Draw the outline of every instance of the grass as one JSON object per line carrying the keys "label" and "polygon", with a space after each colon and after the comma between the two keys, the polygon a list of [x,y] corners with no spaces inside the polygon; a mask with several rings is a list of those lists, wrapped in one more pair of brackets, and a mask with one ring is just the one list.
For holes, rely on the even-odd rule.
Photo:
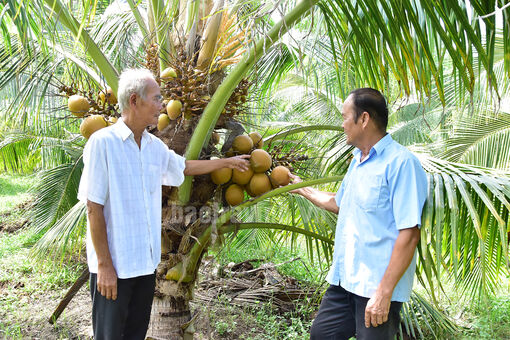
{"label": "grass", "polygon": [[0,173],[0,231],[4,225],[5,226],[11,224],[22,224],[25,222],[24,215],[24,210],[21,206],[21,204],[30,200],[32,196],[29,192],[30,188],[38,181],[35,175],[28,176],[24,176]]}
{"label": "grass", "polygon": [[[33,303],[39,299],[44,302],[47,297],[52,303],[48,306],[40,306],[51,308],[60,297],[60,292],[72,284],[83,268],[80,264],[63,264],[57,265],[47,262],[39,262],[30,255],[30,248],[39,238],[19,220],[24,220],[24,203],[31,201],[29,190],[37,181],[36,176],[23,176],[0,174],[0,226],[9,226],[13,228],[5,228],[10,232],[2,231],[0,227],[0,338],[13,339],[26,339],[26,329],[33,326],[34,322],[44,322],[49,315],[33,315]],[[56,335],[56,338],[65,338],[66,336]]]}
{"label": "grass", "polygon": [[485,302],[474,306],[469,309],[470,314],[472,317],[472,328],[466,332],[466,336],[462,340],[488,339],[510,339],[510,293],[492,298],[490,298]]}
{"label": "grass", "polygon": [[79,264],[63,265],[55,265],[47,262],[43,263],[36,261],[30,254],[30,247],[36,239],[29,229],[22,229],[13,233],[0,233],[0,338],[17,339],[27,338],[24,331],[29,324],[34,327],[33,323],[42,324],[49,315],[47,311],[42,312],[41,315],[33,315],[33,304],[38,300],[47,302],[45,308],[54,308],[61,297],[63,291],[71,285],[84,267]]}
{"label": "grass", "polygon": [[270,304],[263,304],[257,307],[246,307],[242,308],[231,304],[221,296],[214,304],[214,306],[199,306],[200,313],[206,316],[211,327],[209,338],[214,339],[234,339],[257,340],[287,339],[290,340],[302,340],[309,339],[309,330],[312,320],[310,316],[313,310],[304,306],[300,309],[294,312],[283,313],[279,314],[274,311]]}
{"label": "grass", "polygon": [[[501,286],[494,296],[480,299],[471,303],[465,299],[465,295],[462,290],[455,286],[454,283],[446,279],[442,281],[446,294],[439,296],[439,303],[444,311],[448,315],[463,329],[461,334],[449,335],[445,335],[440,339],[471,340],[510,340],[510,278],[502,276],[500,279]],[[426,296],[426,290],[422,287],[415,287],[422,295]],[[433,337],[429,337],[426,339],[433,339]]]}
{"label": "grass", "polygon": [[34,175],[21,175],[0,173],[0,214],[5,212],[26,201],[31,197],[29,190],[37,181],[37,177]]}

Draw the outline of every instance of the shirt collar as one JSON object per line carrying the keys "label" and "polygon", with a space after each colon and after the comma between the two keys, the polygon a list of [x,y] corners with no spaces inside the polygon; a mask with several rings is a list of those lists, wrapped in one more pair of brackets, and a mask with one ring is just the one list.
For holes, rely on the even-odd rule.
{"label": "shirt collar", "polygon": [[[130,137],[132,135],[134,139],[134,135],[130,128],[126,125],[122,118],[119,118],[116,124],[114,124],[119,135],[122,139],[124,141]],[[142,140],[144,140],[149,143],[152,142],[152,138],[151,140],[150,135],[145,129],[142,134]]]}
{"label": "shirt collar", "polygon": [[[393,140],[390,134],[386,132],[386,135],[382,138],[373,146],[369,152],[369,155],[372,155],[373,153],[377,154],[381,154],[384,150]],[[353,152],[354,156],[359,159],[361,155],[361,151],[359,148],[355,148]]]}
{"label": "shirt collar", "polygon": [[377,154],[378,154],[382,153],[385,148],[390,144],[393,139],[389,133],[385,133],[387,134],[377,142],[373,147],[373,148]]}

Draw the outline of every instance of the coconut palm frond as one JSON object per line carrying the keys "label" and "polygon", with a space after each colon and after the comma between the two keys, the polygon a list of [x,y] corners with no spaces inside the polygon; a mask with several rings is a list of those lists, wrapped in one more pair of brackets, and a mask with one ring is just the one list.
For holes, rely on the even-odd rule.
{"label": "coconut palm frond", "polygon": [[416,144],[432,143],[432,134],[437,128],[447,114],[441,107],[435,108],[420,102],[421,103],[411,103],[397,107],[389,116],[388,130],[391,134],[393,139],[405,146]]}
{"label": "coconut palm frond", "polygon": [[69,162],[80,157],[82,150],[82,146],[78,144],[74,144],[74,140],[69,140],[56,137],[51,137],[51,130],[47,129],[48,136],[35,135],[25,132],[12,132],[6,134],[0,143],[0,154],[6,164],[16,165],[12,170],[25,172],[29,169],[34,170],[40,167],[44,169],[54,167],[61,164]]}
{"label": "coconut palm frond", "polygon": [[40,184],[34,189],[36,194],[34,208],[31,214],[32,223],[37,233],[45,231],[56,223],[60,219],[78,202],[77,195],[79,183],[83,167],[82,157],[80,157],[69,163],[63,164],[52,169],[43,171],[40,176],[41,178]]}
{"label": "coconut palm frond", "polygon": [[150,37],[143,36],[135,17],[127,3],[117,1],[113,1],[105,11],[97,20],[91,31],[91,35],[111,61],[113,62],[117,69],[121,69],[127,66],[138,67],[145,61],[139,60],[139,53],[144,44],[144,40]]}
{"label": "coconut palm frond", "polygon": [[272,88],[279,83],[283,76],[297,65],[297,57],[293,52],[295,51],[287,46],[289,45],[279,43],[261,58],[253,70],[253,82],[258,85],[258,94],[260,98],[269,98]]}
{"label": "coconut palm frond", "polygon": [[443,272],[451,273],[458,285],[482,295],[493,294],[498,283],[498,275],[509,268],[507,228],[510,208],[510,176],[504,173],[494,174],[494,170],[462,164],[448,162],[420,153],[418,157],[427,171],[429,180],[429,193],[422,220],[422,238],[420,244],[420,259],[423,266],[419,266],[418,274],[421,282],[431,284],[434,278],[439,285]]}
{"label": "coconut palm frond", "polygon": [[[445,69],[441,66],[445,55],[452,61],[453,70],[457,75],[461,85],[470,92],[474,92],[475,76],[475,65],[471,62],[477,55],[483,68],[488,74],[488,84],[497,90],[499,84],[493,86],[491,79],[495,79],[493,68],[494,52],[493,37],[497,29],[492,17],[470,16],[467,6],[463,3],[432,1],[416,1],[406,0],[397,4],[369,1],[323,1],[318,6],[324,17],[338,19],[325,21],[328,34],[335,45],[344,47],[342,60],[352,65],[355,73],[360,75],[360,85],[367,84],[377,88],[385,88],[391,86],[388,80],[389,73],[393,75],[407,95],[411,94],[414,86],[419,92],[430,94],[437,88],[442,103],[446,103],[442,88]],[[482,35],[479,19],[486,25],[486,31]],[[505,47],[509,41],[504,41]],[[507,75],[510,70],[506,68]]]}
{"label": "coconut palm frond", "polygon": [[65,105],[60,89],[63,82],[84,91],[97,88],[100,80],[95,71],[87,65],[87,61],[73,55],[69,49],[68,44],[54,45],[48,41],[48,45],[53,47],[52,53],[47,54],[38,51],[38,47],[34,47],[32,55],[28,55],[18,39],[12,38],[14,55],[7,54],[5,50],[0,58],[0,66],[6,70],[0,77],[0,93],[10,99],[1,103],[4,108],[0,118],[5,121],[6,128],[17,130],[23,129],[29,133],[47,135],[49,126],[61,128],[58,134],[62,134],[64,126],[69,127],[75,125],[69,121],[59,122],[58,118],[64,118],[64,113],[59,112]]}
{"label": "coconut palm frond", "polygon": [[84,239],[86,228],[86,204],[79,200],[75,205],[68,210],[59,220],[54,223],[34,245],[31,249],[31,253],[36,257],[47,260],[49,257],[60,262],[64,261],[66,255],[74,257],[80,255],[84,248]]}
{"label": "coconut palm frond", "polygon": [[38,158],[30,149],[30,147],[32,140],[23,135],[20,135],[13,138],[12,136],[2,136],[0,133],[0,157],[2,161],[4,171],[8,171],[26,173],[33,171],[38,166]]}
{"label": "coconut palm frond", "polygon": [[486,114],[481,114],[477,117],[473,117],[465,116],[455,123],[455,129],[448,139],[438,141],[435,147],[442,150],[438,155],[438,157],[454,162],[459,162],[510,171],[510,113],[506,112],[502,112],[495,114],[489,112]]}
{"label": "coconut palm frond", "polygon": [[403,304],[401,313],[402,319],[400,330],[401,338],[404,338],[403,333],[405,333],[416,339],[423,339],[430,335],[436,339],[448,338],[457,334],[458,334],[459,328],[447,315],[432,305],[422,296],[415,291],[413,291],[409,301]]}
{"label": "coconut palm frond", "polygon": [[[255,244],[261,249],[272,249],[283,243],[287,244],[290,248],[305,251],[312,262],[326,263],[330,261],[332,254],[332,237],[336,223],[336,218],[330,214],[326,214],[306,200],[291,194],[284,197],[280,197],[267,201],[263,201],[243,211],[239,216],[244,224],[268,224],[268,228],[255,228],[240,234],[230,246],[234,247]],[[279,225],[288,225],[303,230],[302,234],[293,230],[277,229],[272,230],[270,224],[277,220]]]}

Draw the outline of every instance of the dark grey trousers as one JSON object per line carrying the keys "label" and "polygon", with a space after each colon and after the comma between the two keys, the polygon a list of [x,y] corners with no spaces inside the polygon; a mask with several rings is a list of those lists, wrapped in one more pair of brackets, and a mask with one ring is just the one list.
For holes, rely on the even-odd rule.
{"label": "dark grey trousers", "polygon": [[400,310],[403,303],[392,301],[391,304],[387,322],[377,327],[372,327],[366,328],[364,323],[366,305],[369,299],[350,293],[340,286],[330,285],[323,298],[317,315],[313,322],[311,330],[311,340],[347,340],[355,335],[357,340],[393,340],[398,330],[400,321]]}
{"label": "dark grey trousers", "polygon": [[150,319],[151,308],[154,294],[155,284],[155,274],[126,279],[117,279],[117,300],[108,300],[100,294],[97,288],[97,274],[91,273],[90,278],[90,291],[93,303],[92,312],[92,316],[94,335],[94,340],[119,340],[123,339],[144,340]]}

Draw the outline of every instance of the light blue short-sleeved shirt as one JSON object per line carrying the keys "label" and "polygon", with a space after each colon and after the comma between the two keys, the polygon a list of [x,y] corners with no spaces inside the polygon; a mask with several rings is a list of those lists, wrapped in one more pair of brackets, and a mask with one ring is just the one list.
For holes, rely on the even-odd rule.
{"label": "light blue short-sleeved shirt", "polygon": [[[361,151],[356,149],[347,173],[335,198],[339,209],[336,231],[333,261],[326,280],[331,284],[340,285],[348,291],[357,295],[369,298],[374,294],[388,266],[394,245],[400,230],[421,225],[422,210],[426,199],[428,186],[426,174],[417,158],[408,150],[396,142],[387,133],[370,151],[368,156],[361,162]],[[412,288],[416,264],[416,253],[411,263],[393,291],[392,301],[408,302]]]}
{"label": "light blue short-sleeved shirt", "polygon": [[[185,159],[169,149],[161,140],[144,130],[142,136],[140,149],[135,141],[133,133],[120,118],[117,123],[94,133],[87,142],[83,154],[84,167],[79,187],[78,198],[84,202],[88,200],[102,205],[106,224],[109,249],[117,276],[123,279],[152,274],[161,260],[161,215],[162,185],[179,186],[184,180]],[[87,223],[87,259],[90,272],[97,273],[98,261],[91,237],[89,223]]]}

